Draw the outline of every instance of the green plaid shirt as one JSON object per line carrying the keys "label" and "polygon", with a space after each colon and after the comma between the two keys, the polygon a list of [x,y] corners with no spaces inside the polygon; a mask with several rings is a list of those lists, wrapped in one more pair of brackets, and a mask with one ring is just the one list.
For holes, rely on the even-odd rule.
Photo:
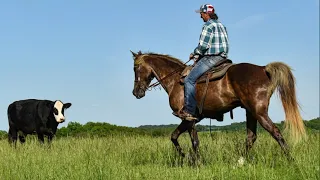
{"label": "green plaid shirt", "polygon": [[198,46],[195,49],[193,53],[195,54],[202,55],[216,55],[222,53],[222,56],[227,56],[227,54],[229,50],[229,43],[228,38],[227,31],[223,24],[217,20],[209,19],[203,26],[201,36],[200,34],[199,42]]}

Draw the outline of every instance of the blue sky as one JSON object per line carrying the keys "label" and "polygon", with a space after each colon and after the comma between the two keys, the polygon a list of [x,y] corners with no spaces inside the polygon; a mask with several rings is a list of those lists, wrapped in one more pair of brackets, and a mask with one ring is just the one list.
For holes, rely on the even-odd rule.
{"label": "blue sky", "polygon": [[[134,78],[132,57],[129,50],[169,54],[186,62],[190,53],[196,47],[203,22],[199,15],[194,12],[202,4],[209,1],[172,1],[167,0],[157,1],[138,0],[132,1],[74,0],[64,1],[60,0],[52,1],[23,1],[11,0],[0,2],[0,80],[1,84],[0,123],[0,130],[7,130],[8,126],[6,113],[8,104],[16,100],[32,98],[56,100],[57,99],[74,104],[66,112],[67,122],[58,127],[66,126],[69,121],[76,121],[83,124],[89,121],[98,122],[104,122],[124,126],[136,126],[148,124],[179,124],[180,120],[172,115],[168,102],[168,97],[164,90],[158,90],[148,91],[145,97],[139,100],[132,95],[133,82]],[[222,23],[227,27],[231,44],[229,57],[236,63],[247,62],[260,65],[264,65],[273,61],[283,61],[291,66],[297,82],[297,94],[302,110],[303,119],[311,119],[319,116],[319,0],[248,1],[228,0],[208,2],[213,4]],[[284,119],[284,112],[279,98],[272,96],[268,114],[275,123]],[[245,114],[243,109],[237,107],[234,111],[234,121],[226,113],[224,122],[211,121],[216,125],[223,125],[238,122],[245,121]],[[209,119],[204,119],[201,124],[209,124]]]}

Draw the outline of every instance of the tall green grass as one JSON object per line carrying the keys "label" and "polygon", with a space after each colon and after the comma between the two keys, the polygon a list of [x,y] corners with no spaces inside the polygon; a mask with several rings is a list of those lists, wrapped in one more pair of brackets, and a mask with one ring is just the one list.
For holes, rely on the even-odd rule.
{"label": "tall green grass", "polygon": [[68,138],[54,139],[52,146],[40,145],[35,138],[28,138],[26,144],[22,145],[18,143],[16,148],[11,148],[6,140],[0,141],[0,180],[15,180],[42,179],[46,180],[61,179],[92,179],[97,180],[104,179],[186,179],[190,180],[195,179],[257,179],[261,180],[286,179],[320,179],[319,133],[310,133],[307,141],[292,147],[292,155],[296,160],[292,163],[288,162],[275,140],[268,133],[259,133],[258,138],[250,154],[243,165],[239,165],[238,161],[245,146],[246,132],[213,132],[211,136],[209,133],[199,133],[200,143],[200,158],[195,166],[192,162],[192,151],[190,139],[188,134],[182,134],[179,139],[180,144],[187,156],[183,160],[178,156],[171,142],[169,137],[131,136],[112,136],[101,138]]}

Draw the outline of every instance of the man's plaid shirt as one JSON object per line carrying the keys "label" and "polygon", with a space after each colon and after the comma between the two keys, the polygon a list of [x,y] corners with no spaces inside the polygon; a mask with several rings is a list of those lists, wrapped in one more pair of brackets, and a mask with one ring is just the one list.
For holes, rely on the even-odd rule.
{"label": "man's plaid shirt", "polygon": [[229,50],[229,45],[227,31],[223,24],[216,20],[210,19],[203,25],[201,36],[200,34],[199,42],[198,46],[195,49],[193,53],[195,54],[202,55],[217,55],[221,53],[224,53],[221,55],[227,56],[227,54]]}

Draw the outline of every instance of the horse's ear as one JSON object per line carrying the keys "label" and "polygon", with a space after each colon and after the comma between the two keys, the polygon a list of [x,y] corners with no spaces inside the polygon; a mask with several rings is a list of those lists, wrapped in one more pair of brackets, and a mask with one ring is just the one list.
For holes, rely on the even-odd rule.
{"label": "horse's ear", "polygon": [[130,51],[134,57],[137,57],[137,54],[130,50]]}

